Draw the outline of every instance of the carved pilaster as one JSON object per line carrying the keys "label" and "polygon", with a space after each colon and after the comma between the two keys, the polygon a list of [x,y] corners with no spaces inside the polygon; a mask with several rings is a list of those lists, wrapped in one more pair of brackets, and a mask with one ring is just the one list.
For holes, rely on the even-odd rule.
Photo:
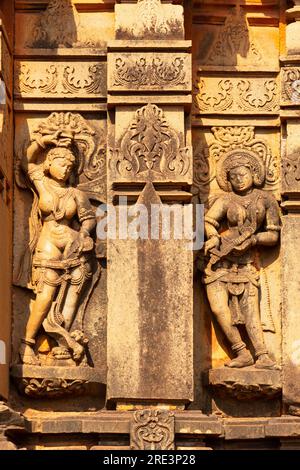
{"label": "carved pilaster", "polygon": [[286,16],[289,23],[286,28],[286,52],[281,61],[282,66],[281,73],[281,117],[283,132],[281,183],[281,189],[283,197],[282,207],[284,212],[282,234],[282,250],[283,260],[282,283],[282,293],[283,299],[282,303],[283,347],[282,373],[283,387],[283,399],[289,413],[294,414],[300,404],[300,376],[299,343],[300,331],[297,312],[300,306],[298,290],[300,272],[297,260],[298,247],[295,243],[295,235],[300,229],[299,217],[300,211],[300,180],[299,176],[300,154],[300,122],[299,117],[300,103],[299,99],[300,49],[299,45],[300,33],[300,2],[295,0],[293,8],[287,9]]}
{"label": "carved pilaster", "polygon": [[155,205],[159,211],[174,209],[175,202],[182,218],[184,209],[182,203],[191,201],[192,167],[191,139],[187,112],[191,104],[191,68],[190,41],[184,41],[183,7],[179,5],[164,4],[157,0],[139,0],[135,4],[124,3],[115,5],[116,23],[116,39],[108,44],[108,103],[110,110],[108,173],[108,201],[113,204],[119,219],[124,210],[119,201],[120,196],[130,201],[132,215],[141,205],[148,213],[149,218],[141,223],[148,233],[147,237],[109,238],[108,245],[109,270],[108,275],[108,399],[117,403],[117,407],[134,408],[138,403],[165,404],[182,407],[193,399],[192,304],[192,278],[193,252],[186,248],[186,239],[175,239],[174,234],[164,240],[159,222],[157,237],[149,230],[156,223],[150,209]]}
{"label": "carved pilaster", "polygon": [[0,101],[0,218],[2,226],[0,237],[0,256],[2,265],[0,275],[0,305],[1,317],[0,340],[0,394],[7,398],[8,394],[9,380],[10,341],[11,321],[11,263],[12,241],[11,237],[12,229],[12,192],[13,142],[12,88],[13,76],[13,61],[12,57],[13,45],[12,34],[13,36],[13,17],[14,11],[13,2],[6,0],[1,3],[0,18],[0,78],[1,82]]}

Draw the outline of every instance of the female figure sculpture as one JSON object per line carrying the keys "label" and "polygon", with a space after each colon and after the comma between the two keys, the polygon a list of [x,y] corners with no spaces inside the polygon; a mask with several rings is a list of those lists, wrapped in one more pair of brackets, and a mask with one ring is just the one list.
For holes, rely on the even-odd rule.
{"label": "female figure sculpture", "polygon": [[86,194],[69,183],[77,163],[74,148],[74,134],[70,131],[66,131],[62,128],[55,131],[51,129],[38,135],[30,145],[21,163],[23,169],[30,179],[34,196],[33,211],[39,227],[32,252],[32,286],[36,295],[26,327],[25,337],[21,340],[20,357],[23,364],[40,365],[39,360],[34,351],[36,337],[42,325],[47,333],[56,340],[57,346],[50,351],[55,360],[72,358],[75,363],[81,360],[84,352],[83,341],[83,333],[77,330],[71,334],[69,332],[75,316],[81,292],[88,279],[92,276],[90,258],[94,243],[90,235],[96,224],[94,211]]}
{"label": "female figure sculpture", "polygon": [[240,335],[238,325],[244,324],[255,351],[256,361],[255,368],[275,368],[276,364],[270,358],[265,345],[260,317],[259,300],[259,272],[255,262],[254,247],[258,245],[267,246],[276,245],[279,239],[280,225],[279,207],[274,196],[258,188],[263,185],[265,178],[265,171],[263,163],[254,152],[236,149],[228,153],[220,160],[217,178],[219,186],[227,192],[216,200],[206,214],[205,219],[205,231],[207,239],[205,246],[205,253],[209,255],[209,260],[205,270],[203,279],[211,309],[231,345],[232,350],[238,356],[225,365],[229,367],[244,367],[255,363]]}

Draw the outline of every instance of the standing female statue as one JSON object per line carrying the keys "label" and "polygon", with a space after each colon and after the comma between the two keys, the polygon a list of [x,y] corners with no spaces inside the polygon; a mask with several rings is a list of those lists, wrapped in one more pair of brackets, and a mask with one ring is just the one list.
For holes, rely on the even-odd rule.
{"label": "standing female statue", "polygon": [[209,255],[209,260],[204,273],[203,281],[206,286],[207,294],[211,309],[231,345],[232,350],[238,356],[225,365],[229,367],[243,367],[251,365],[255,362],[241,338],[238,325],[244,324],[255,351],[256,360],[255,367],[260,368],[273,368],[277,366],[269,356],[264,340],[260,316],[259,301],[259,272],[255,262],[255,245],[272,246],[277,244],[279,239],[280,225],[279,207],[274,196],[260,189],[265,179],[265,171],[263,163],[255,153],[247,150],[236,149],[223,156],[219,163],[219,170],[217,177],[219,185],[226,193],[218,198],[205,215],[205,231],[207,239],[205,246],[205,253]]}
{"label": "standing female statue", "polygon": [[36,296],[31,308],[30,314],[26,327],[25,337],[21,341],[19,355],[23,364],[40,365],[34,350],[37,335],[42,325],[44,329],[56,342],[57,346],[52,348],[51,354],[54,360],[71,359],[78,364],[84,355],[83,332],[78,330],[69,333],[78,307],[80,294],[87,281],[92,275],[90,258],[94,243],[90,235],[96,224],[94,211],[86,194],[71,183],[72,175],[78,164],[75,149],[74,133],[63,125],[57,130],[45,127],[43,131],[37,134],[28,149],[21,163],[23,169],[29,178],[34,197],[32,216],[35,220],[36,233],[29,246],[32,252],[31,263],[31,283]]}

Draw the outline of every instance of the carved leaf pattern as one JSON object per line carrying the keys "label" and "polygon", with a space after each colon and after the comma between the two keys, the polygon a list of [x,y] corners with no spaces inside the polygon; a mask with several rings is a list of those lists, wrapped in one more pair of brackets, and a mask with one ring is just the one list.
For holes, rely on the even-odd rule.
{"label": "carved leaf pattern", "polygon": [[135,118],[122,138],[120,148],[113,151],[113,159],[117,172],[120,176],[157,173],[163,175],[185,175],[189,167],[189,156],[190,148],[180,148],[180,141],[176,132],[168,124],[164,117],[162,110],[153,104],[149,104],[137,110]]}
{"label": "carved leaf pattern", "polygon": [[184,58],[180,57],[176,57],[171,61],[162,60],[160,57],[155,57],[148,63],[146,57],[141,57],[135,60],[126,60],[120,57],[115,60],[115,66],[114,85],[130,85],[141,86],[150,85],[154,86],[156,85],[161,86],[170,85],[174,86],[186,83],[186,74],[184,70]]}
{"label": "carved leaf pattern", "polygon": [[211,64],[218,65],[236,65],[238,55],[244,58],[246,57],[257,63],[261,61],[261,55],[258,48],[252,39],[247,19],[245,13],[240,7],[231,12],[226,19],[224,26],[221,29],[212,46],[208,57],[205,61],[207,65]]}
{"label": "carved leaf pattern", "polygon": [[174,413],[162,410],[140,410],[135,412],[131,429],[131,449],[138,450],[174,450]]}
{"label": "carved leaf pattern", "polygon": [[80,94],[87,95],[99,95],[104,96],[106,93],[106,68],[101,64],[94,63],[90,64],[73,64],[65,66],[64,64],[53,64],[36,67],[33,63],[18,63],[16,68],[15,81],[15,90],[16,94],[29,95],[41,94],[46,95],[62,95],[69,94],[76,95]]}
{"label": "carved leaf pattern", "polygon": [[17,67],[16,74],[15,91],[18,93],[22,93],[31,94],[37,90],[46,94],[57,94],[58,76],[57,66],[53,65],[49,65],[46,69],[46,73],[44,77],[41,77],[40,75],[33,73],[27,64],[22,64]]}
{"label": "carved leaf pattern", "polygon": [[99,65],[91,65],[88,69],[87,77],[82,77],[77,75],[75,66],[69,66],[65,67],[63,74],[63,79],[62,83],[65,93],[70,93],[75,94],[83,90],[89,94],[96,94],[102,91],[104,87],[103,82],[103,68]]}
{"label": "carved leaf pattern", "polygon": [[[204,113],[221,112],[233,112],[248,111],[256,113],[261,112],[278,112],[279,108],[278,91],[278,86],[276,80],[272,79],[258,82],[249,80],[239,80],[223,79],[218,82],[216,91],[214,88],[214,93],[207,90],[207,83],[203,78],[195,85],[194,103],[196,107],[197,111]],[[211,84],[210,90],[213,88]]]}

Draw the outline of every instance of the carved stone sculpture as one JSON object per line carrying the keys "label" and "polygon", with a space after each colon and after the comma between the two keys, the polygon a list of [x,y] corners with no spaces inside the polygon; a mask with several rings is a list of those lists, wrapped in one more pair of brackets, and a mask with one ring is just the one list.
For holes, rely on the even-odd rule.
{"label": "carved stone sculpture", "polygon": [[34,195],[30,224],[31,238],[29,246],[24,256],[18,278],[18,284],[29,287],[33,290],[35,295],[26,327],[25,335],[21,342],[19,354],[22,364],[38,366],[45,355],[38,352],[49,351],[44,360],[46,365],[64,366],[86,364],[85,347],[87,340],[81,328],[74,328],[74,322],[80,304],[88,298],[94,273],[94,279],[99,277],[99,267],[95,270],[93,266],[94,258],[93,254],[94,244],[92,233],[96,223],[95,213],[89,199],[90,183],[78,184],[78,174],[83,172],[91,177],[97,166],[92,160],[95,148],[93,136],[94,132],[86,123],[81,116],[68,113],[54,113],[45,121],[40,124],[21,162],[21,166],[26,175],[28,184]]}
{"label": "carved stone sculpture", "polygon": [[238,326],[244,324],[255,351],[256,361],[255,368],[277,368],[276,364],[269,356],[264,340],[259,305],[259,283],[260,277],[255,246],[275,246],[279,241],[280,222],[279,209],[275,198],[272,194],[260,189],[265,180],[265,166],[257,153],[242,148],[230,151],[222,156],[218,163],[216,175],[220,188],[226,192],[216,200],[207,212],[205,218],[205,229],[207,240],[205,246],[205,252],[209,258],[204,274],[203,279],[211,309],[231,345],[232,350],[238,356],[225,365],[232,367],[243,367],[252,365],[254,361],[241,337]]}
{"label": "carved stone sculpture", "polygon": [[144,410],[139,410],[134,412],[133,421],[131,425],[131,449],[136,450],[174,450],[174,413],[164,410],[152,410],[146,409]]}

